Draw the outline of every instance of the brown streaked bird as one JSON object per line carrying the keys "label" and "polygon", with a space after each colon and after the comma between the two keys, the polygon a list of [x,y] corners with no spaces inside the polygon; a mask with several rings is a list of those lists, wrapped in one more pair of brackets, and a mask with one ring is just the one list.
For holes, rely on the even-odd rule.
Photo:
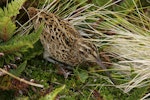
{"label": "brown streaked bird", "polygon": [[[101,60],[100,59],[97,48],[93,43],[84,39],[80,34],[69,22],[62,19],[61,19],[52,13],[47,13],[41,10],[31,7],[29,9],[28,7],[28,12],[31,19],[32,17],[32,21],[34,25],[35,30],[38,29],[41,23],[44,23],[44,28],[40,38],[40,40],[44,48],[44,58],[48,60],[49,61],[54,63],[55,61],[56,60],[60,62],[64,63],[71,66],[76,66],[81,63],[86,61],[95,62],[105,70],[106,70],[106,67],[103,65]],[[112,82],[114,82],[112,78],[109,73],[109,72],[106,71],[107,76],[111,79]]]}

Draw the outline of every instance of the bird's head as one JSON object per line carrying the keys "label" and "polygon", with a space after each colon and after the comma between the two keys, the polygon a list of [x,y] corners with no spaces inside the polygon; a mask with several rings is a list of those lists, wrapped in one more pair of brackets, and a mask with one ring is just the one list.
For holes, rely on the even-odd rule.
{"label": "bird's head", "polygon": [[33,7],[29,7],[28,9],[28,13],[30,18],[34,17],[39,11],[39,10]]}

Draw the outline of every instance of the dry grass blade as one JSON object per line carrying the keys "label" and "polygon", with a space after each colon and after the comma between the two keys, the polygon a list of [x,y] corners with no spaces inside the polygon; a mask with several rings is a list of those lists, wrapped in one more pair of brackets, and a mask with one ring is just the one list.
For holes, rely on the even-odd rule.
{"label": "dry grass blade", "polygon": [[0,68],[0,71],[7,74],[8,75],[20,81],[29,85],[35,86],[38,87],[43,88],[43,85],[30,82],[15,76],[15,75],[12,74]]}
{"label": "dry grass blade", "polygon": [[[104,41],[110,41],[109,47],[104,50],[108,52],[114,57],[114,58],[119,60],[118,62],[114,62],[113,64],[115,69],[118,69],[125,70],[120,73],[121,74],[126,74],[130,75],[135,74],[136,76],[127,83],[123,84],[120,85],[119,88],[124,88],[124,92],[126,93],[132,90],[133,88],[145,86],[149,84],[150,82],[149,76],[150,77],[149,71],[150,73],[150,45],[149,47],[150,41],[150,37],[148,33],[148,30],[143,29],[138,26],[132,24],[122,19],[123,20],[119,20],[124,24],[122,24],[125,28],[122,29],[122,27],[118,27],[115,29],[112,30],[118,35],[108,36],[107,35],[107,40]],[[134,72],[131,72],[132,71]]]}
{"label": "dry grass blade", "polygon": [[[89,7],[87,7],[87,9],[80,13],[77,13],[77,16],[73,17],[68,17],[67,20],[69,19],[71,23],[77,27],[81,32],[82,34],[87,35],[89,41],[95,41],[96,45],[101,48],[103,46],[105,46],[104,51],[110,54],[114,59],[118,59],[120,61],[114,62],[112,63],[115,71],[118,70],[118,73],[122,74],[125,76],[127,75],[131,79],[124,79],[129,82],[117,86],[118,88],[123,89],[125,93],[126,93],[132,90],[133,88],[147,86],[150,82],[150,78],[149,80],[150,74],[149,75],[150,69],[150,45],[149,47],[150,42],[150,38],[149,34],[150,30],[150,25],[148,24],[150,19],[143,13],[139,12],[139,10],[136,6],[137,13],[134,14],[129,16],[127,15],[123,15],[122,13],[116,12],[111,11],[104,9],[106,7],[100,7],[96,10],[91,12],[90,11],[86,12],[86,10],[93,6],[89,5]],[[98,20],[98,17],[95,18],[94,16],[99,16],[99,18],[101,18],[105,20],[105,22],[98,23],[88,22],[85,20],[90,20],[94,21]],[[102,34],[100,30],[106,30],[111,31],[115,33],[115,35],[108,35]],[[89,37],[95,35],[98,34],[98,36],[104,39],[92,38]],[[128,20],[127,20],[121,17],[122,16],[126,16],[130,19]],[[85,25],[89,27],[78,27],[78,26],[82,25],[81,26]],[[94,35],[90,35],[85,32],[89,32],[93,34]],[[135,78],[131,78],[133,74],[137,76],[133,77]],[[115,17],[110,17],[110,15],[114,16]]]}

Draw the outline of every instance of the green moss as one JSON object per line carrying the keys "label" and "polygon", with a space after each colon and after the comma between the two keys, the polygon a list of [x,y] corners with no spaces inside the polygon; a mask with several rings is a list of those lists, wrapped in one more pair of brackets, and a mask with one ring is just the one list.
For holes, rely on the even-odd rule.
{"label": "green moss", "polygon": [[[105,84],[110,84],[105,80],[103,79],[101,73],[93,74],[89,74],[85,82],[84,83],[79,79],[79,75],[76,71],[82,72],[87,70],[81,67],[76,70],[74,74],[74,72],[71,73],[73,74],[66,79],[65,80],[64,76],[57,74],[57,69],[55,66],[48,62],[42,59],[42,55],[41,57],[38,57],[28,62],[28,67],[26,67],[25,76],[34,79],[45,86],[45,88],[49,88],[50,84],[54,89],[59,87],[64,84],[66,85],[66,88],[58,95],[62,96],[61,100],[71,100],[69,99],[76,100],[76,99],[83,100],[87,100],[87,97],[89,100],[93,100],[95,99],[92,93],[94,90],[98,91],[104,100],[120,100],[120,96],[122,99],[123,100],[136,100],[141,97],[143,96],[143,94],[147,92],[147,88],[149,87],[138,88],[140,89],[135,89],[128,94],[124,93],[119,89],[116,88],[112,86],[105,86]],[[137,99],[132,99],[135,98]]]}

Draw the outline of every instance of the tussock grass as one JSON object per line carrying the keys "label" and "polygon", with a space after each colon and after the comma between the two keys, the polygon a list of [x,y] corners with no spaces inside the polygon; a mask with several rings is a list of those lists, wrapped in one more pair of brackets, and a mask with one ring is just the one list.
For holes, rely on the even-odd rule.
{"label": "tussock grass", "polygon": [[[56,0],[53,1],[53,2],[46,6],[47,1],[43,7],[44,10],[51,11],[58,14],[59,15],[66,15],[64,16],[60,16],[65,20],[69,20],[71,24],[73,24],[79,31],[82,35],[87,36],[90,41],[94,41],[99,48],[103,48],[103,50],[107,53],[114,59],[117,59],[112,62],[111,61],[113,69],[117,75],[123,75],[126,81],[122,84],[117,85],[116,87],[121,89],[126,93],[130,91],[134,88],[141,87],[149,84],[150,82],[150,78],[149,80],[150,74],[150,45],[149,47],[150,42],[150,38],[149,34],[150,32],[149,17],[144,14],[141,10],[143,8],[138,8],[135,2],[134,1],[135,9],[131,9],[134,11],[133,14],[127,15],[129,14],[121,13],[121,11],[111,11],[107,9],[107,8],[120,1],[117,1],[113,3],[109,3],[109,2],[105,5],[101,7],[96,6],[92,4],[89,4],[82,7],[78,7],[81,5],[73,6],[72,5],[71,10],[66,7],[70,7],[73,3],[73,0],[68,1],[68,0],[58,7],[55,7],[60,3]],[[109,31],[115,33],[115,35],[107,35],[102,33],[105,31]],[[63,5],[66,4],[66,6],[62,9],[60,9],[62,5]],[[95,36],[93,35],[98,35],[97,38],[93,38],[90,36]],[[126,11],[127,13],[132,10],[128,9]],[[98,21],[99,19],[103,19],[103,21],[99,22]],[[85,26],[86,27],[81,27],[81,26]],[[74,9],[77,8],[79,9]]]}
{"label": "tussock grass", "polygon": [[[138,10],[140,10],[135,3],[135,15],[125,15],[127,16],[123,18],[122,16],[125,16],[122,13],[113,11],[106,10],[107,6],[99,7],[94,7],[97,9],[94,11],[87,10],[95,5],[87,5],[83,7],[81,11],[74,15],[67,17],[66,20],[72,20],[70,21],[74,26],[86,25],[89,27],[87,28],[81,28],[81,30],[89,30],[91,34],[92,33],[95,34],[99,34],[99,36],[104,38],[103,40],[101,39],[91,39],[89,40],[96,41],[97,46],[101,47],[105,45],[108,46],[103,50],[106,52],[110,54],[113,58],[119,60],[115,62],[112,62],[114,70],[118,70],[117,74],[118,73],[125,76],[129,76],[127,77],[128,82],[118,85],[115,87],[121,88],[126,93],[137,87],[141,87],[149,84],[150,80],[149,81],[150,73],[150,45],[149,47],[150,42],[150,38],[149,33],[150,25],[148,24],[150,19],[143,13]],[[85,20],[94,20],[95,22],[99,18],[94,16],[98,16],[102,18],[107,21],[98,24],[93,22],[89,22]],[[112,31],[116,34],[114,35],[106,35],[102,34],[101,29]],[[94,28],[94,25],[99,27]],[[79,11],[80,8],[75,11]],[[114,17],[110,17],[111,14]],[[126,18],[129,17],[129,20]],[[126,81],[126,77],[124,77],[125,79]],[[132,76],[135,75],[135,77]],[[105,42],[107,43],[102,43]]]}

